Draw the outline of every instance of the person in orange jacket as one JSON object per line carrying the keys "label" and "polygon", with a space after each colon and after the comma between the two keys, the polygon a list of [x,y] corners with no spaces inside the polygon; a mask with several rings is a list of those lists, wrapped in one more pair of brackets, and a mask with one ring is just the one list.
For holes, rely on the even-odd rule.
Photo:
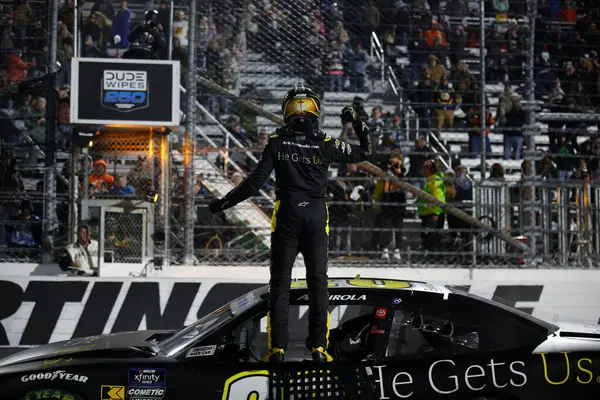
{"label": "person in orange jacket", "polygon": [[[425,31],[424,35],[429,47],[433,47],[437,44],[445,47],[448,45],[444,34],[442,31],[438,22],[434,21],[431,26],[430,30]],[[436,41],[437,38],[437,43]]]}
{"label": "person in orange jacket", "polygon": [[25,79],[25,72],[30,68],[34,65],[30,62],[26,62],[21,59],[21,50],[17,49],[8,55],[8,80],[12,83],[19,83]]}

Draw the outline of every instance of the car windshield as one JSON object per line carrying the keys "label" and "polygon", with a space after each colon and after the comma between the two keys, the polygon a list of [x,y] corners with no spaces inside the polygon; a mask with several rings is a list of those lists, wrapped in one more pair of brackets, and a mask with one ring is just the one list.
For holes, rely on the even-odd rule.
{"label": "car windshield", "polygon": [[456,294],[475,299],[479,301],[487,303],[519,316],[529,322],[537,325],[547,330],[549,334],[557,331],[559,327],[549,322],[542,320],[506,304],[511,302],[505,299],[495,296],[493,297],[491,301],[485,298],[468,292],[460,287],[452,285],[447,285],[445,286],[455,294]]}
{"label": "car windshield", "polygon": [[186,327],[172,336],[158,343],[158,345],[161,351],[171,356],[199,340],[209,332],[220,327],[230,321],[238,315],[251,308],[261,301],[261,297],[267,292],[267,288],[259,288],[235,299],[216,310],[208,314],[192,324]]}

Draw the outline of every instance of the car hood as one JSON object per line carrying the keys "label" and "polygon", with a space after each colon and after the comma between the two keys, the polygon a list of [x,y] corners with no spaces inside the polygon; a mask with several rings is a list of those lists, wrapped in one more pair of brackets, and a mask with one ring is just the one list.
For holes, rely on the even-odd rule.
{"label": "car hood", "polygon": [[582,324],[566,322],[553,323],[560,328],[549,335],[547,339],[542,342],[534,351],[534,353],[545,352],[594,351],[600,351],[600,326],[588,324]]}
{"label": "car hood", "polygon": [[600,325],[582,324],[566,322],[553,323],[558,326],[560,329],[561,336],[567,336],[570,334],[574,333],[578,336],[595,338],[600,339]]}
{"label": "car hood", "polygon": [[30,348],[11,355],[0,360],[0,367],[33,361],[66,356],[83,355],[87,353],[108,351],[131,350],[137,349],[142,351],[150,348],[152,344],[148,340],[158,335],[164,335],[173,331],[167,331],[150,330],[146,331],[139,331],[125,332],[80,338],[57,342]]}

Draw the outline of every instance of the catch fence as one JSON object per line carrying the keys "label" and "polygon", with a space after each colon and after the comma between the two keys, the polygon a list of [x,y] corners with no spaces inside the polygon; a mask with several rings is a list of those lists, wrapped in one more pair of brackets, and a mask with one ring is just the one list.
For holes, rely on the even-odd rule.
{"label": "catch fence", "polygon": [[[77,221],[91,222],[93,235],[101,242],[101,262],[144,264],[158,256],[170,264],[199,264],[268,265],[270,221],[274,200],[274,178],[270,179],[257,196],[218,216],[208,213],[207,202],[228,192],[255,166],[267,138],[278,126],[264,111],[279,115],[282,95],[300,79],[322,96],[321,128],[329,135],[356,143],[352,130],[340,123],[339,112],[344,105],[354,104],[368,122],[374,136],[376,154],[371,161],[385,172],[393,173],[392,166],[399,162],[401,179],[423,188],[423,160],[433,158],[447,177],[447,202],[479,220],[526,243],[533,251],[520,255],[497,238],[451,215],[441,215],[439,229],[423,230],[416,198],[353,166],[333,165],[328,191],[331,229],[330,265],[498,267],[597,267],[600,244],[596,180],[599,171],[600,142],[595,139],[599,96],[586,71],[600,68],[598,58],[576,36],[588,34],[582,23],[590,28],[595,16],[581,7],[578,12],[591,16],[578,24],[565,18],[569,5],[560,18],[538,12],[534,2],[511,4],[507,10],[495,3],[484,10],[458,2],[416,2],[412,4],[356,1],[331,2],[247,1],[237,0],[226,2],[179,3],[161,7],[160,16],[166,38],[174,38],[169,57],[182,62],[182,125],[168,134],[103,132],[81,155],[77,149],[62,146],[70,131],[58,121],[56,164],[44,155],[43,141],[20,141],[18,146],[36,148],[38,164],[44,174],[54,165],[68,169],[58,173],[57,185],[66,184],[67,191],[41,190],[38,200],[44,204],[42,218],[54,240],[51,245],[28,250],[38,258],[72,240]],[[116,182],[124,175],[135,192],[110,187],[103,195],[87,184],[98,160],[103,159]],[[58,44],[49,48],[58,54],[57,85],[68,81],[68,32],[58,24]],[[82,52],[92,12],[76,1],[74,32],[76,55]],[[51,137],[26,120],[44,114],[44,106],[25,116],[11,115],[13,121],[25,121],[22,137]],[[139,23],[147,4],[130,1],[132,29]],[[126,51],[113,40],[104,40],[102,55],[114,57]],[[56,206],[56,216],[47,213],[64,194],[72,207]],[[5,200],[5,220],[13,221],[11,200]],[[12,262],[14,251],[0,248],[1,258]],[[578,54],[561,52],[554,44],[570,45]],[[264,112],[245,107],[240,101],[249,100]],[[68,90],[53,101],[68,103]],[[155,241],[153,234],[164,231],[167,239]],[[72,5],[68,1],[60,13],[61,20]],[[136,176],[138,167],[145,171],[139,182]],[[193,178],[186,182],[186,168]]]}

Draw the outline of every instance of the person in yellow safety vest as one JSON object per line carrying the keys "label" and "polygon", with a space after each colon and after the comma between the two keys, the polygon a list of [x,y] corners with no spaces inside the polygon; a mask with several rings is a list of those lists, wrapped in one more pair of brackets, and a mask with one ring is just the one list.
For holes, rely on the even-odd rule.
{"label": "person in yellow safety vest", "polygon": [[[444,228],[445,220],[445,211],[441,208],[429,203],[421,199],[417,199],[418,209],[418,215],[421,220],[422,229],[421,234],[422,243],[424,248],[431,251],[438,249],[439,251],[442,238],[441,232]],[[438,170],[437,165],[435,160],[431,159],[424,162],[424,174],[426,178],[426,182],[423,188],[423,191],[444,202],[446,201],[446,186],[444,180],[444,173]]]}

